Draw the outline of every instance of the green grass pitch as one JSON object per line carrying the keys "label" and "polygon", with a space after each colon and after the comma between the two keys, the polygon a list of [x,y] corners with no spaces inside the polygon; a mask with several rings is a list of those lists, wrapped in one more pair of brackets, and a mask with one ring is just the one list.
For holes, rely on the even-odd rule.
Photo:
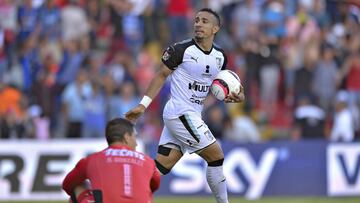
{"label": "green grass pitch", "polygon": [[[313,197],[309,198],[305,197],[301,197],[267,198],[263,198],[258,200],[254,200],[250,201],[243,198],[235,198],[230,198],[230,203],[242,203],[246,202],[251,203],[360,203],[360,197],[344,198],[327,198]],[[191,197],[187,198],[181,197],[156,197],[154,203],[182,203],[186,202],[187,203],[216,203],[215,199],[208,197]],[[14,201],[4,202],[0,200],[1,203],[44,203],[46,202],[32,201]],[[68,203],[65,201],[51,201],[53,202],[45,201],[48,203]]]}

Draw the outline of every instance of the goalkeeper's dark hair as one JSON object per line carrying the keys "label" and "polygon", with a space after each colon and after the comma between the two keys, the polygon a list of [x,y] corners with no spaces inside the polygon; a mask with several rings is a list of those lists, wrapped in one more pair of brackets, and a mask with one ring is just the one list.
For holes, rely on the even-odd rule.
{"label": "goalkeeper's dark hair", "polygon": [[216,18],[218,26],[221,27],[221,22],[219,14],[213,10],[209,8],[203,8],[197,12],[207,12],[211,14]]}
{"label": "goalkeeper's dark hair", "polygon": [[113,143],[113,142],[120,141],[120,142],[124,141],[124,136],[127,132],[128,133],[131,135],[134,131],[134,124],[127,120],[122,118],[116,118],[109,121],[106,126],[106,132],[105,134],[107,142],[109,145]]}

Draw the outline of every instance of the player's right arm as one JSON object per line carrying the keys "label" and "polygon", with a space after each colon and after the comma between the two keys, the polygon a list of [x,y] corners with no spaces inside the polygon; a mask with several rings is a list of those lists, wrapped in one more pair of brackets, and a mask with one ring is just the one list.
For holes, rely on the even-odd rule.
{"label": "player's right arm", "polygon": [[62,187],[65,192],[69,195],[71,196],[73,194],[74,190],[77,186],[81,186],[84,182],[86,178],[86,175],[87,159],[85,158],[79,161],[73,170],[68,173],[63,182]]}
{"label": "player's right arm", "polygon": [[165,82],[167,78],[178,66],[178,65],[182,63],[185,47],[180,44],[176,44],[168,47],[163,53],[162,60],[163,64],[152,80],[144,96],[139,105],[127,112],[125,115],[126,118],[131,121],[134,122],[144,113],[146,108],[150,105],[151,101],[154,99],[161,89]]}
{"label": "player's right arm", "polygon": [[[155,98],[163,86],[167,78],[172,72],[172,70],[167,67],[168,66],[162,65],[150,83],[150,84],[145,94],[150,100],[149,105],[151,101],[151,100]],[[146,103],[145,106],[142,102],[139,104],[134,108],[129,111],[125,114],[126,119],[131,120],[129,121],[135,122],[144,112],[147,107]]]}
{"label": "player's right arm", "polygon": [[149,96],[151,99],[155,98],[163,86],[167,78],[172,72],[169,68],[164,65],[162,65],[158,71],[155,76],[150,83],[149,87],[148,88],[145,93],[145,95]]}

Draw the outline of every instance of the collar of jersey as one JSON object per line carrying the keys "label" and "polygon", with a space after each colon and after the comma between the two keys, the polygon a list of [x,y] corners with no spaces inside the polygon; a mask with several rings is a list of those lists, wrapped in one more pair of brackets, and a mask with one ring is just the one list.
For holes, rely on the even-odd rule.
{"label": "collar of jersey", "polygon": [[127,149],[132,150],[129,146],[120,144],[115,144],[110,146],[107,148],[112,148],[119,149],[123,148]]}
{"label": "collar of jersey", "polygon": [[208,51],[203,50],[196,42],[193,38],[192,40],[196,47],[204,53],[204,54],[209,55],[211,52],[213,48],[213,44],[210,50]]}

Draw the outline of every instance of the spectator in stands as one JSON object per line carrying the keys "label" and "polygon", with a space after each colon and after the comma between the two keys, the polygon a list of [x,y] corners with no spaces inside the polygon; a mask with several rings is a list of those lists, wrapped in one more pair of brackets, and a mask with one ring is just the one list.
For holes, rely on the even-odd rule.
{"label": "spectator in stands", "polygon": [[38,140],[46,140],[50,138],[50,121],[48,117],[44,116],[44,115],[40,106],[36,105],[33,105],[28,108],[28,119],[27,127],[28,129],[26,133],[30,135],[26,135],[37,139]]}
{"label": "spectator in stands", "polygon": [[319,30],[315,20],[313,18],[310,14],[306,7],[305,7],[300,3],[299,2],[298,9],[295,15],[290,17],[289,18],[286,23],[286,27],[287,35],[290,37],[296,36],[300,42],[305,44],[315,37],[319,34]]}
{"label": "spectator in stands", "polygon": [[8,57],[7,59],[4,48],[4,34],[0,29],[0,81],[4,80],[4,78],[7,68],[7,61]]}
{"label": "spectator in stands", "polygon": [[295,105],[297,105],[299,101],[300,98],[304,95],[311,95],[313,91],[313,81],[315,65],[315,61],[314,61],[308,57],[304,56],[304,66],[297,70],[296,70],[295,74],[294,85],[294,95]]}
{"label": "spectator in stands", "polygon": [[[11,68],[16,59],[16,52],[15,54],[16,48],[16,38],[18,25],[17,16],[17,7],[12,0],[4,0],[0,2],[0,30],[3,30],[3,43],[2,45],[1,38],[0,36],[0,47],[2,47],[5,52],[7,65],[8,65],[8,68]],[[0,77],[1,75],[1,66],[0,68]]]}
{"label": "spectator in stands", "polygon": [[248,37],[253,35],[253,34],[258,32],[260,22],[261,18],[261,9],[256,4],[254,0],[245,0],[244,2],[237,5],[233,13],[232,20],[232,29],[234,33],[234,39],[238,42],[245,42]]}
{"label": "spectator in stands", "polygon": [[283,1],[275,0],[270,0],[265,2],[265,6],[264,10],[262,14],[262,26],[265,33],[268,37],[273,37],[278,38],[283,37],[286,35],[285,22],[286,18],[285,14],[284,5]]}
{"label": "spectator in stands", "polygon": [[90,29],[89,34],[90,39],[92,48],[96,48],[96,38],[97,32],[101,22],[100,22],[103,18],[103,10],[99,0],[89,0],[86,2],[85,9],[86,13]]}
{"label": "spectator in stands", "polygon": [[308,139],[325,139],[325,112],[319,107],[318,107],[310,96],[311,95],[304,95],[299,98],[298,106],[295,110],[294,115],[294,122],[292,132],[292,136],[291,134],[293,140]]}
{"label": "spectator in stands", "polygon": [[[139,93],[142,94],[146,91],[146,87],[148,86],[151,81],[151,80],[155,74],[157,66],[158,66],[158,62],[156,62],[156,58],[154,58],[159,56],[154,56],[150,55],[152,54],[150,49],[147,49],[142,51],[142,52],[138,54],[138,62],[136,70],[134,77],[136,83],[139,89]],[[154,51],[156,55],[156,53],[154,50],[153,53]]]}
{"label": "spectator in stands", "polygon": [[168,17],[168,26],[170,29],[170,41],[172,42],[177,41],[181,41],[187,39],[189,34],[189,23],[188,14],[191,10],[191,2],[188,0],[184,0],[180,1],[176,0],[169,0],[164,2],[166,2],[166,10]]}
{"label": "spectator in stands", "polygon": [[330,18],[329,13],[326,12],[326,1],[324,0],[316,0],[318,1],[313,1],[313,9],[310,13],[310,14],[314,19],[315,20],[318,27],[320,28],[324,28],[329,26],[330,24]]}
{"label": "spectator in stands", "polygon": [[335,95],[337,86],[338,68],[334,58],[334,51],[332,47],[324,45],[321,52],[321,58],[317,63],[314,72],[313,87],[314,93],[318,98],[320,107],[324,109],[326,112],[330,112],[334,109],[330,108],[333,106],[332,102]]}
{"label": "spectator in stands", "polygon": [[80,41],[74,40],[70,40],[63,43],[65,48],[63,54],[63,60],[62,60],[60,69],[58,75],[58,79],[57,77],[58,82],[62,87],[74,81],[76,76],[84,61],[84,53],[81,51],[80,46]]}
{"label": "spectator in stands", "polygon": [[137,105],[140,100],[136,94],[136,88],[134,82],[130,81],[127,81],[123,82],[121,86],[115,94],[111,95],[109,99],[109,107],[108,111],[109,113],[110,119],[118,117],[123,117],[127,111]]}
{"label": "spectator in stands", "polygon": [[216,103],[207,108],[207,109],[204,113],[204,120],[210,130],[217,139],[222,140],[224,135],[224,128],[223,128],[227,114],[225,107],[220,105],[219,103]]}
{"label": "spectator in stands", "polygon": [[132,73],[134,68],[132,63],[132,58],[128,56],[128,54],[122,51],[120,51],[115,54],[113,59],[107,68],[108,70],[109,75],[110,75],[117,86],[120,86],[125,80],[133,78],[132,77]]}
{"label": "spectator in stands", "polygon": [[35,36],[29,36],[24,42],[21,48],[20,58],[19,62],[20,62],[22,68],[23,78],[23,90],[28,94],[32,87],[38,73],[40,69],[41,64],[38,47],[37,48],[38,38]]}
{"label": "spectator in stands", "polygon": [[[263,87],[270,87],[259,81],[274,82],[285,82],[287,107],[289,111],[293,111],[297,101],[302,94],[313,93],[320,98],[319,103],[324,108],[334,109],[334,104],[328,102],[330,93],[342,89],[348,90],[350,97],[349,101],[355,124],[355,129],[360,132],[360,113],[357,93],[356,59],[359,52],[358,34],[360,29],[359,3],[355,0],[339,1],[318,0],[314,1],[272,0],[209,0],[205,1],[147,0],[89,0],[26,0],[22,1],[0,0],[0,81],[17,85],[19,91],[30,104],[41,105],[45,118],[50,111],[50,137],[65,137],[64,126],[61,122],[61,97],[65,86],[74,81],[80,68],[90,68],[90,79],[100,80],[105,90],[105,103],[109,103],[115,87],[119,89],[124,81],[133,80],[141,93],[158,66],[158,58],[161,54],[162,47],[167,46],[171,37],[180,38],[188,32],[187,23],[194,8],[211,7],[219,12],[224,20],[223,29],[218,35],[216,43],[227,52],[229,69],[245,71],[241,75],[247,98],[247,103],[252,109],[251,114],[263,111],[263,104],[274,103],[263,97]],[[264,34],[271,39],[276,39],[279,52],[275,55],[276,60],[282,62],[278,71],[278,79],[263,79],[260,75],[267,77],[274,74],[265,74],[266,70],[261,64],[260,56],[268,53],[263,41]],[[154,115],[161,115],[162,108],[169,93],[169,88],[167,84],[161,91],[161,95],[150,108]],[[325,63],[320,52],[324,44],[330,44],[335,55],[330,63]],[[290,122],[280,129],[272,118],[269,131],[275,135],[283,132],[283,127],[290,131]],[[334,89],[332,79],[334,61],[336,67],[342,67],[340,76],[336,82],[339,86]],[[52,62],[60,67],[58,71],[53,71],[45,74],[50,54]],[[145,118],[141,124],[155,132],[157,123]],[[282,105],[283,92],[280,84],[277,106]],[[90,65],[93,54],[100,57],[98,65]],[[156,59],[155,63],[145,57],[141,53],[146,53]],[[290,120],[292,112],[281,114],[286,120]],[[55,84],[51,86],[53,74],[57,74]],[[181,24],[176,23],[166,24],[170,20],[175,21],[180,20]],[[238,45],[241,44],[240,53],[234,53]],[[12,120],[8,113],[2,120]],[[169,30],[169,32],[156,32],[159,30]],[[333,113],[326,109],[327,116]],[[331,86],[325,82],[332,83],[331,88],[321,89]],[[125,48],[134,48],[131,52]],[[51,97],[48,101],[42,100]]]}
{"label": "spectator in stands", "polygon": [[346,89],[349,94],[349,100],[350,108],[354,118],[355,127],[356,131],[360,131],[360,79],[359,81],[360,75],[360,38],[358,35],[354,35],[350,40],[350,52],[349,56],[345,59],[344,63],[341,69],[341,73],[340,77],[345,79]]}
{"label": "spectator in stands", "polygon": [[90,30],[90,26],[87,19],[85,11],[79,4],[78,1],[80,0],[69,0],[70,3],[63,8],[62,7],[61,14],[61,23],[62,37],[65,42],[71,40],[75,40],[83,38],[88,36]]}
{"label": "spectator in stands", "polygon": [[148,114],[144,115],[144,119],[137,123],[138,126],[141,126],[139,134],[140,134],[139,139],[141,139],[145,144],[149,143],[153,143],[154,140],[159,140],[162,130],[162,120],[158,119],[153,119],[159,117],[158,113],[153,111],[149,111]]}
{"label": "spectator in stands", "polygon": [[39,17],[41,29],[40,34],[42,38],[45,37],[49,38],[49,40],[54,41],[60,40],[58,39],[61,38],[61,15],[60,10],[55,3],[55,0],[47,0],[42,7],[40,7]]}
{"label": "spectator in stands", "polygon": [[22,45],[23,42],[29,37],[33,34],[38,34],[34,32],[38,32],[39,30],[38,21],[39,23],[39,9],[33,7],[32,0],[24,0],[18,8],[17,15],[18,22],[19,24],[19,31],[17,39],[19,44]]}
{"label": "spectator in stands", "polygon": [[286,102],[289,106],[293,106],[294,102],[294,91],[295,87],[299,84],[295,84],[296,76],[296,72],[298,72],[303,66],[304,61],[303,59],[304,53],[305,51],[303,46],[299,41],[297,37],[293,36],[289,36],[284,39],[284,44],[281,48],[281,53],[283,56],[284,79],[286,94]]}
{"label": "spectator in stands", "polygon": [[336,96],[335,105],[335,109],[336,111],[334,117],[334,121],[330,136],[330,140],[333,141],[339,141],[350,142],[354,140],[354,130],[355,132],[353,118],[349,108],[348,109],[349,94],[345,91],[341,90],[343,91],[338,92]]}
{"label": "spectator in stands", "polygon": [[91,93],[88,97],[84,97],[84,115],[83,124],[82,137],[101,137],[105,129],[106,123],[106,103],[104,94],[101,87],[100,81],[92,80],[91,82],[90,80],[91,88]]}
{"label": "spectator in stands", "polygon": [[55,60],[53,56],[49,54],[44,59],[42,62],[42,66],[39,72],[32,88],[32,103],[36,104],[40,106],[42,112],[42,116],[48,118],[51,124],[51,131],[54,130],[58,108],[56,104],[57,95],[59,94],[56,85],[56,74],[59,69],[59,67]]}
{"label": "spectator in stands", "polygon": [[136,87],[133,81],[128,80],[123,83],[121,87],[119,106],[121,107],[118,112],[119,112],[119,115],[117,116],[124,116],[126,112],[137,105],[140,100],[139,95],[138,97]]}
{"label": "spectator in stands", "polygon": [[76,77],[75,81],[68,84],[65,88],[62,94],[62,105],[63,117],[67,129],[66,133],[66,137],[71,138],[77,138],[81,137],[83,128],[83,124],[85,113],[85,100],[92,95],[92,91],[91,84],[88,79],[87,71],[83,69],[80,69]]}
{"label": "spectator in stands", "polygon": [[272,117],[277,104],[278,96],[278,86],[280,78],[280,71],[281,65],[278,59],[278,52],[279,47],[277,38],[272,37],[268,37],[264,36],[264,41],[260,48],[260,58],[259,74],[261,106],[261,117],[266,120]]}
{"label": "spectator in stands", "polygon": [[231,127],[230,127],[227,131],[225,127],[225,139],[231,141],[242,143],[257,143],[261,141],[261,135],[257,126],[250,114],[251,113],[250,108],[246,107],[245,109],[244,107],[244,113],[235,117],[234,119],[228,121],[232,123],[229,123]]}
{"label": "spectator in stands", "polygon": [[150,0],[132,0],[125,3],[130,5],[126,12],[125,11],[122,20],[123,31],[125,44],[131,55],[134,59],[136,59],[138,54],[141,50],[143,48],[144,38],[144,22],[143,17],[142,17],[144,12],[150,4]]}
{"label": "spectator in stands", "polygon": [[23,138],[27,136],[25,126],[26,118],[25,105],[26,99],[18,88],[12,86],[4,83],[0,79],[0,113],[1,135],[0,137],[5,138]]}
{"label": "spectator in stands", "polygon": [[22,94],[20,90],[5,83],[3,83],[0,79],[0,116],[3,117],[6,113],[10,112],[14,112],[17,117],[18,117],[22,114],[20,104],[20,102],[22,98]]}
{"label": "spectator in stands", "polygon": [[259,74],[260,60],[260,56],[259,52],[260,44],[258,40],[255,38],[260,35],[253,35],[255,36],[250,36],[243,44],[244,55],[245,59],[246,69],[245,78],[243,79],[242,77],[242,83],[244,84],[245,92],[247,93],[247,97],[246,104],[252,108],[256,106],[257,100],[257,89],[259,86]]}

